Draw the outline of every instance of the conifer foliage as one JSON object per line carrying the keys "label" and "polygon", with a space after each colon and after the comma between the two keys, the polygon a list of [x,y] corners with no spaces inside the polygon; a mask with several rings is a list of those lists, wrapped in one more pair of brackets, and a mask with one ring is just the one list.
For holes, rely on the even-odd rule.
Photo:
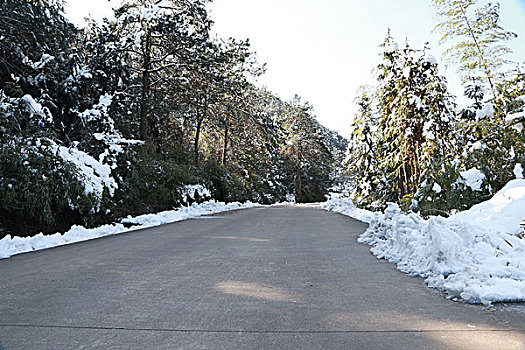
{"label": "conifer foliage", "polygon": [[472,101],[467,106],[457,107],[454,97],[448,92],[446,79],[439,74],[437,60],[430,54],[428,45],[421,49],[414,49],[407,43],[402,49],[388,33],[381,47],[380,62],[376,69],[378,84],[363,91],[356,100],[360,110],[353,120],[347,167],[354,184],[353,198],[358,205],[374,209],[383,209],[388,201],[399,203],[403,209],[417,211],[425,215],[447,215],[456,210],[463,210],[490,197],[512,179],[523,178],[525,107],[524,88],[525,76],[522,66],[518,65],[510,72],[505,70],[509,65],[504,55],[511,50],[503,44],[517,35],[500,27],[499,3],[480,4],[477,0],[432,0],[441,20],[435,28],[443,32],[442,42],[450,40],[454,43],[445,54],[459,65],[461,75],[464,81],[465,96]]}
{"label": "conifer foliage", "polygon": [[428,52],[428,47],[421,50],[412,49],[408,44],[402,50],[388,33],[383,45],[382,61],[377,68],[379,86],[375,94],[376,100],[374,111],[370,97],[366,94],[362,95],[358,101],[360,108],[359,114],[354,122],[350,159],[351,172],[362,175],[357,178],[356,196],[368,202],[384,203],[388,201],[396,202],[412,199],[426,178],[432,175],[427,172],[436,157],[443,157],[450,149],[450,138],[452,127],[454,102],[447,90],[445,78],[439,75],[436,61]]}
{"label": "conifer foliage", "polygon": [[312,110],[294,102],[285,102],[266,90],[256,87],[251,81],[265,71],[250,49],[249,41],[213,39],[210,35],[211,22],[203,0],[126,0],[115,11],[115,19],[77,29],[64,16],[62,0],[7,0],[0,3],[0,237],[8,233],[21,235],[64,230],[73,224],[93,225],[114,220],[123,216],[170,209],[188,203],[183,189],[186,184],[206,184],[214,198],[226,201],[247,200],[270,203],[288,198],[294,193],[299,201],[322,200],[333,178],[335,164],[333,154],[341,154],[346,146],[337,135],[318,125]]}

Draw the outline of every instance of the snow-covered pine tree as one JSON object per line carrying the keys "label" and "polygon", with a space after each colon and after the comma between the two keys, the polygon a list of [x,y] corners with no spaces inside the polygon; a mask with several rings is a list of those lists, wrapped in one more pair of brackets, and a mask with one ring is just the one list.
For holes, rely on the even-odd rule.
{"label": "snow-covered pine tree", "polygon": [[382,199],[383,203],[387,201],[403,201],[407,207],[413,204],[412,200],[427,175],[426,170],[436,158],[443,157],[447,150],[453,119],[453,103],[451,95],[447,92],[446,79],[438,74],[437,62],[428,52],[428,48],[421,50],[414,50],[407,44],[404,49],[399,49],[389,32],[383,44],[383,61],[378,67],[379,88],[377,93],[379,110],[378,123],[379,127],[377,144],[380,166],[385,175],[388,190]]}
{"label": "snow-covered pine tree", "polygon": [[353,200],[358,206],[370,207],[377,200],[382,189],[380,188],[381,178],[381,170],[378,166],[379,161],[377,151],[377,121],[374,119],[375,115],[373,111],[372,102],[368,92],[363,92],[356,100],[359,109],[353,120],[351,127],[352,132],[348,148],[348,153],[347,170],[351,177],[351,181],[356,185],[352,194]]}
{"label": "snow-covered pine tree", "polygon": [[170,108],[177,100],[177,94],[184,84],[186,79],[181,79],[184,71],[188,69],[189,63],[204,52],[208,43],[208,33],[211,23],[207,16],[203,1],[196,0],[167,0],[159,1],[137,0],[128,0],[119,8],[115,10],[115,23],[110,27],[114,34],[112,41],[107,43],[120,55],[120,59],[132,70],[136,78],[135,85],[128,87],[126,94],[135,110],[131,112],[133,116],[137,116],[139,127],[139,132],[137,136],[144,140],[148,140],[152,136],[157,136]]}

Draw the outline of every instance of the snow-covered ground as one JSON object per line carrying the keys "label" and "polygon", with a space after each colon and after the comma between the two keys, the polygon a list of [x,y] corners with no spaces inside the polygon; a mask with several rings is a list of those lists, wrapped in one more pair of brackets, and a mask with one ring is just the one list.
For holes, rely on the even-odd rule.
{"label": "snow-covered ground", "polygon": [[[91,229],[80,226],[74,226],[66,233],[57,233],[50,235],[39,234],[35,236],[22,238],[7,236],[0,240],[0,258],[7,258],[13,255],[38,250],[59,246],[106,236],[118,234],[135,230],[188,219],[211,214],[240,209],[255,207],[260,205],[249,202],[242,204],[237,202],[225,204],[221,202],[209,201],[199,204],[195,204],[175,210],[162,212],[154,214],[143,215],[136,217],[129,217],[116,224],[106,225]],[[133,224],[134,226],[128,228],[123,224]]]}
{"label": "snow-covered ground", "polygon": [[426,220],[414,213],[407,214],[402,212],[396,204],[390,204],[384,213],[374,213],[356,208],[349,198],[333,198],[324,204],[324,209],[341,213],[369,223],[369,229],[357,239],[372,246],[371,251],[376,256],[397,264],[399,270],[410,275],[424,277],[429,286],[443,290],[454,300],[463,300],[467,302],[488,304],[492,302],[515,301],[525,301],[525,238],[519,238],[523,230],[519,224],[525,220],[525,180],[517,179],[510,182],[491,199],[477,205],[466,211],[455,214],[449,218],[435,217]]}

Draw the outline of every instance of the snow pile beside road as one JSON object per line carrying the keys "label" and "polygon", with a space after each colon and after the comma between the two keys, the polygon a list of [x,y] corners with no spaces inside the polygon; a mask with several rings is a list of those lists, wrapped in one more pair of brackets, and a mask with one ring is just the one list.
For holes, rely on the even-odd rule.
{"label": "snow pile beside road", "polygon": [[[242,204],[237,202],[225,204],[221,202],[210,201],[199,204],[195,204],[175,210],[162,212],[155,214],[142,215],[134,218],[129,217],[116,224],[106,225],[91,229],[79,226],[74,226],[66,233],[57,233],[50,235],[39,234],[35,236],[22,238],[8,235],[0,240],[0,258],[8,258],[13,255],[64,245],[106,236],[118,234],[130,231],[188,219],[211,214],[234,210],[254,207],[259,205],[249,202]],[[136,226],[129,228],[122,224],[132,224]]]}
{"label": "snow pile beside road", "polygon": [[340,213],[344,215],[352,217],[363,222],[370,223],[373,218],[375,217],[376,213],[362,209],[356,207],[353,203],[351,199],[340,196],[333,196],[326,202],[322,204],[322,208],[326,210]]}
{"label": "snow pile beside road", "polygon": [[458,213],[451,217],[451,220],[469,222],[484,228],[509,233],[515,235],[522,231],[519,224],[525,220],[525,180],[521,179],[511,181],[488,201],[476,205],[466,211]]}
{"label": "snow pile beside road", "polygon": [[218,213],[221,212],[255,207],[260,205],[249,202],[242,204],[237,202],[226,204],[221,202],[210,201],[199,204],[194,204],[190,206],[171,211],[167,211],[154,214],[148,214],[135,217],[129,217],[120,221],[124,224],[140,225],[140,228],[156,226],[163,224],[184,220],[200,216]]}
{"label": "snow pile beside road", "polygon": [[399,270],[411,275],[424,277],[429,286],[446,291],[450,298],[471,303],[484,303],[525,300],[525,239],[519,238],[520,224],[525,218],[525,201],[525,180],[512,180],[490,200],[449,218],[433,217],[426,221],[415,213],[406,214],[395,204],[390,204],[384,213],[367,213],[354,207],[349,200],[335,199],[324,204],[325,209],[336,211],[359,219],[364,218],[370,225],[368,230],[359,237],[358,241],[372,245],[371,251],[376,256],[397,264]]}

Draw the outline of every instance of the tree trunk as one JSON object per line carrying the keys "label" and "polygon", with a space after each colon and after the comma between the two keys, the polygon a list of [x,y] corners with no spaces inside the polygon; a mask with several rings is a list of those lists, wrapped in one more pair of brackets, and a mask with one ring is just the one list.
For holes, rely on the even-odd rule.
{"label": "tree trunk", "polygon": [[471,36],[474,42],[481,59],[483,68],[487,77],[489,84],[493,94],[493,97],[496,98],[497,96],[495,87],[492,81],[491,73],[488,66],[487,62],[484,56],[484,53],[481,48],[478,42],[478,40],[475,33],[474,32],[469,19],[468,18],[466,14],[466,12],[462,5],[460,8],[461,10]]}
{"label": "tree trunk", "polygon": [[149,104],[150,82],[151,49],[151,33],[147,29],[146,34],[144,48],[143,52],[144,56],[142,82],[142,86],[140,108],[140,136],[142,140],[146,141],[148,134],[148,114]]}
{"label": "tree trunk", "polygon": [[297,170],[297,181],[296,196],[296,200],[299,204],[301,202],[302,194],[302,173],[300,167],[298,167]]}
{"label": "tree trunk", "polygon": [[229,121],[225,120],[224,135],[224,140],[222,154],[222,158],[221,162],[224,167],[226,164],[227,151],[228,143],[228,137],[229,127],[228,122]]}
{"label": "tree trunk", "polygon": [[204,118],[198,114],[197,115],[197,119],[196,132],[194,142],[194,148],[195,166],[199,168],[199,148],[200,134],[203,121]]}

